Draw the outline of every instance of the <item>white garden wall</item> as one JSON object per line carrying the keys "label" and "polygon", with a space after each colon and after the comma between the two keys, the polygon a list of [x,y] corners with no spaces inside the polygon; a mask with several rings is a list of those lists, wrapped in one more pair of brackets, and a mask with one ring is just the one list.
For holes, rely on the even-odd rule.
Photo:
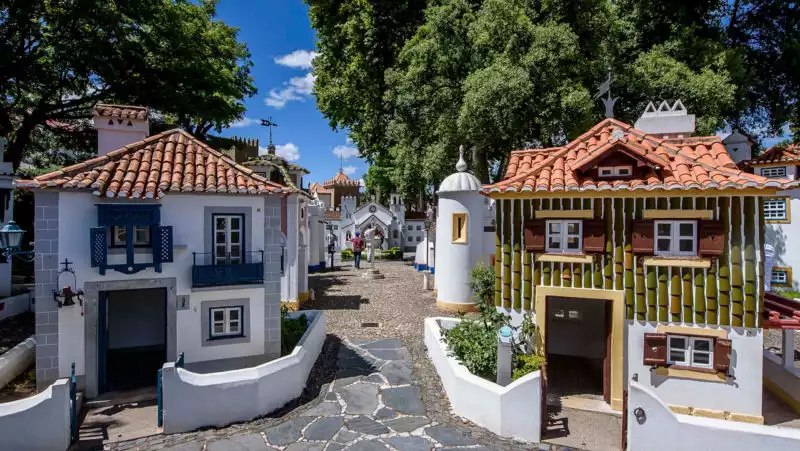
{"label": "white garden wall", "polygon": [[764,382],[768,389],[774,392],[785,401],[791,405],[800,406],[800,369],[794,365],[789,368],[783,364],[782,358],[767,350],[763,350],[763,366]]}
{"label": "white garden wall", "polygon": [[29,450],[33,451],[48,450],[58,451],[68,449],[70,440],[70,414],[69,381],[61,378],[40,393],[25,399],[0,404],[0,449],[6,450],[25,451]]}
{"label": "white garden wall", "polygon": [[165,364],[162,372],[164,433],[186,432],[207,426],[222,426],[236,422],[247,421],[268,414],[301,395],[305,387],[308,376],[321,350],[326,336],[324,311],[304,311],[290,314],[294,316],[305,314],[310,318],[309,327],[291,354],[273,361],[255,367],[216,373],[200,374],[176,367],[172,362]]}
{"label": "white garden wall", "polygon": [[[651,390],[639,383],[631,381],[629,389],[628,406],[628,451],[718,450],[733,451],[772,450],[793,450],[800,449],[800,429],[776,427],[676,414]],[[702,390],[694,390],[692,394],[700,394]],[[641,419],[637,420],[637,411]]]}
{"label": "white garden wall", "polygon": [[34,364],[35,360],[35,353],[36,345],[34,337],[31,336],[0,356],[0,389]]}
{"label": "white garden wall", "polygon": [[32,295],[29,291],[5,298],[0,299],[0,305],[2,305],[2,310],[0,310],[0,320],[27,312],[32,310],[31,306]]}
{"label": "white garden wall", "polygon": [[748,329],[725,326],[704,327],[681,324],[672,324],[679,326],[727,330],[732,343],[731,367],[730,374],[735,378],[728,378],[727,382],[700,381],[669,376],[659,376],[650,371],[652,367],[643,365],[644,333],[654,333],[658,324],[636,321],[627,321],[626,374],[629,378],[636,374],[640,384],[652,390],[669,405],[690,407],[723,411],[754,416],[761,416],[762,402],[762,367],[761,363],[763,338],[761,329],[752,328]]}
{"label": "white garden wall", "polygon": [[503,387],[474,375],[453,357],[448,356],[446,346],[442,339],[442,330],[454,327],[461,320],[452,318],[433,317],[425,319],[425,343],[430,357],[436,368],[455,414],[465,418],[501,436],[533,442],[540,441],[541,402],[540,371],[533,372]]}

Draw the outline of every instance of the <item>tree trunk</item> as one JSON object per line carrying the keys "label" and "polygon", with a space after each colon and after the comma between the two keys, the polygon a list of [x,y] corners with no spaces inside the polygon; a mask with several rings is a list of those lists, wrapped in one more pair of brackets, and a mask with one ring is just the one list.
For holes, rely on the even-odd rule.
{"label": "tree trunk", "polygon": [[12,162],[15,171],[20,165],[22,161],[25,149],[30,142],[31,135],[37,123],[33,116],[26,116],[21,125],[16,131],[13,141],[10,141],[4,156],[4,160]]}
{"label": "tree trunk", "polygon": [[471,149],[472,153],[472,171],[477,178],[483,183],[489,183],[488,163],[483,153],[477,147],[473,146]]}

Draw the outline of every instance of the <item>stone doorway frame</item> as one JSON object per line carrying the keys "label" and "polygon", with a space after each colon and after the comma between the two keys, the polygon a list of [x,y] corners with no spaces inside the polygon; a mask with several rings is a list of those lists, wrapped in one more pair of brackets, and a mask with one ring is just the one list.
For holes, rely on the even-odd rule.
{"label": "stone doorway frame", "polygon": [[535,290],[535,300],[534,309],[536,313],[535,320],[537,330],[535,344],[538,351],[543,352],[545,348],[544,338],[546,334],[547,318],[546,319],[547,297],[558,297],[579,298],[590,302],[595,300],[608,301],[611,308],[610,353],[611,358],[610,381],[610,405],[613,410],[621,411],[623,407],[624,353],[625,331],[625,303],[624,292],[620,291],[556,287],[545,287],[537,286]]}
{"label": "stone doorway frame", "polygon": [[99,298],[100,292],[164,288],[166,292],[166,313],[167,325],[166,344],[168,361],[175,361],[177,357],[177,278],[159,278],[155,279],[139,279],[84,282],[84,303],[85,321],[84,325],[85,377],[85,392],[87,399],[96,398],[99,394],[98,351],[98,330]]}

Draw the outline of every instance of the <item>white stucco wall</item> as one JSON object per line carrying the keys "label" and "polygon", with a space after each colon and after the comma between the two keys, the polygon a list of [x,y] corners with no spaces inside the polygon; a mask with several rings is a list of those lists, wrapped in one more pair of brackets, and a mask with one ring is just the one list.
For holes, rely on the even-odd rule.
{"label": "white stucco wall", "polygon": [[758,416],[762,416],[762,353],[763,337],[761,329],[751,328],[737,328],[725,326],[695,326],[683,324],[673,324],[681,326],[725,330],[729,334],[728,338],[732,341],[731,368],[728,372],[734,377],[725,382],[714,382],[659,376],[651,372],[652,367],[643,365],[644,334],[656,332],[657,323],[648,323],[628,320],[626,330],[626,377],[630,379],[636,374],[641,385],[651,390],[666,403],[672,405],[707,409]]}
{"label": "white stucco wall", "polygon": [[69,381],[61,378],[38,394],[21,400],[0,404],[0,448],[5,450],[28,451],[52,450],[56,451],[65,450],[69,447],[70,435],[70,414]]}
{"label": "white stucco wall", "polygon": [[765,234],[765,244],[771,244],[775,249],[775,253],[773,262],[773,266],[785,267],[789,267],[793,269],[793,278],[792,285],[794,289],[800,289],[800,252],[795,251],[800,248],[800,217],[795,216],[800,214],[800,189],[796,189],[779,192],[777,196],[787,196],[791,198],[790,203],[790,212],[794,213],[792,222],[787,224],[766,223]]}
{"label": "white stucco wall", "polygon": [[[634,451],[715,450],[738,451],[769,450],[791,450],[800,449],[800,429],[760,425],[692,416],[674,414],[652,389],[636,382],[630,382],[628,405],[628,450]],[[637,408],[640,415],[644,413],[643,421],[637,421]],[[691,393],[699,394],[702,390],[696,390]]]}
{"label": "white stucco wall", "polygon": [[1,355],[0,356],[0,389],[28,369],[34,362],[36,345],[34,337],[29,337]]}
{"label": "white stucco wall", "polygon": [[[58,209],[59,219],[58,262],[67,258],[73,262],[78,287],[83,287],[86,282],[142,280],[161,278],[175,278],[177,282],[177,296],[189,295],[190,310],[177,310],[178,333],[177,351],[186,353],[187,362],[218,358],[223,354],[227,357],[235,357],[255,349],[257,345],[231,345],[194,348],[200,344],[200,301],[212,299],[237,299],[249,297],[252,309],[261,308],[261,317],[249,316],[261,326],[250,330],[263,330],[264,287],[233,291],[221,286],[217,291],[191,291],[192,252],[211,252],[211,237],[206,235],[205,226],[206,218],[205,207],[230,207],[250,209],[249,219],[246,223],[248,241],[245,246],[248,251],[264,250],[264,199],[258,196],[208,195],[186,195],[171,193],[160,200],[161,225],[173,225],[174,263],[164,263],[159,274],[152,267],[130,275],[107,269],[105,276],[100,275],[99,270],[90,266],[89,229],[97,225],[97,203],[102,200],[88,193],[60,192]],[[76,374],[85,375],[84,356],[84,318],[79,307],[58,309],[59,344],[58,349],[59,377],[67,377],[70,373],[70,363],[76,362]],[[67,276],[62,276],[62,285],[73,281]],[[250,341],[260,342],[262,352],[264,344],[263,339]]]}
{"label": "white stucco wall", "polygon": [[471,374],[467,369],[453,357],[447,355],[446,345],[442,341],[442,328],[446,329],[455,326],[460,320],[452,318],[431,317],[425,319],[425,343],[430,357],[440,377],[454,413],[490,430],[499,435],[537,443],[540,439],[541,405],[541,373],[537,371],[529,374],[504,387]]}
{"label": "white stucco wall", "polygon": [[[484,231],[483,214],[484,201],[482,196],[475,192],[448,192],[439,194],[436,242],[437,262],[435,267],[437,283],[437,301],[451,303],[472,303],[470,290],[468,284],[471,270],[478,261],[482,260]],[[467,243],[452,243],[452,215],[456,213],[467,213]]]}
{"label": "white stucco wall", "polygon": [[298,288],[299,284],[298,278],[299,276],[298,267],[299,255],[297,246],[299,229],[297,225],[299,212],[298,195],[292,195],[287,198],[287,232],[284,251],[284,273],[281,279],[281,301],[286,302],[292,302],[297,301]]}
{"label": "white stucco wall", "polygon": [[94,126],[98,131],[98,155],[104,155],[111,151],[123,148],[126,145],[143,140],[149,135],[149,124],[147,120],[114,118],[95,116],[93,119]]}
{"label": "white stucco wall", "polygon": [[[33,310],[31,305],[32,297],[32,293],[26,292],[17,295],[1,299],[0,300],[0,304],[3,304],[3,309],[0,313],[0,320],[26,312]],[[1,267],[0,271],[2,271]]]}
{"label": "white stucco wall", "polygon": [[256,367],[208,374],[197,374],[182,368],[176,368],[172,362],[165,364],[163,371],[164,433],[173,433],[189,431],[206,426],[222,426],[236,422],[245,421],[268,414],[301,395],[305,387],[308,376],[321,350],[326,336],[324,311],[302,311],[291,315],[306,314],[311,321],[307,330],[291,354]]}

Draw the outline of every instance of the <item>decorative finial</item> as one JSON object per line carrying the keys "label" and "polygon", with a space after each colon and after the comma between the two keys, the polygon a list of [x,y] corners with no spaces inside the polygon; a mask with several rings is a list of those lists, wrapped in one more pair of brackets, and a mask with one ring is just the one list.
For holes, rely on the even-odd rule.
{"label": "decorative finial", "polygon": [[464,147],[462,144],[459,148],[459,160],[456,165],[456,167],[457,171],[461,172],[465,172],[467,169],[467,164],[464,159]]}
{"label": "decorative finial", "polygon": [[[619,97],[613,98],[611,92],[611,86],[614,81],[611,71],[610,73],[609,71],[607,80],[602,83],[598,88],[598,92],[594,95],[593,99],[599,99],[600,97],[605,106],[606,112],[605,114],[607,118],[613,118],[614,115],[613,110],[615,104]],[[605,94],[607,94],[607,98],[601,98]]]}

